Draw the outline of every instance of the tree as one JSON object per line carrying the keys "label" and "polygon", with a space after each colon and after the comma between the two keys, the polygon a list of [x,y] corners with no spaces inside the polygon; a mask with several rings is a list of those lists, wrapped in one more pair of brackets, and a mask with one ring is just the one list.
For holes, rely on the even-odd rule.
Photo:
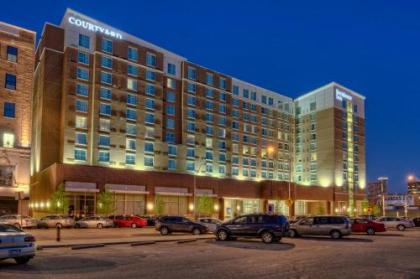
{"label": "tree", "polygon": [[113,195],[112,193],[106,190],[103,192],[102,192],[98,195],[97,204],[97,213],[100,214],[108,215],[113,212],[114,212],[115,209]]}
{"label": "tree", "polygon": [[58,213],[62,214],[66,214],[66,209],[67,211],[69,204],[69,200],[67,196],[66,198],[66,193],[63,184],[60,184],[55,192],[52,194],[50,199],[51,203],[50,212],[58,214]]}
{"label": "tree", "polygon": [[163,199],[160,195],[156,195],[155,200],[155,211],[156,215],[162,215],[164,211],[164,203]]}
{"label": "tree", "polygon": [[197,207],[197,211],[200,216],[211,216],[213,212],[214,204],[214,199],[206,195],[205,195],[203,196],[198,197]]}

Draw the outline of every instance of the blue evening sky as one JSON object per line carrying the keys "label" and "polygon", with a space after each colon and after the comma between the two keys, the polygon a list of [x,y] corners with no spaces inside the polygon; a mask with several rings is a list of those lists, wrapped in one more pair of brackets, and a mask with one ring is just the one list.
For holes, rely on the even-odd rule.
{"label": "blue evening sky", "polygon": [[266,1],[262,0],[248,1],[230,1],[226,0],[192,1],[175,0],[169,1],[82,1],[27,1],[4,1],[0,10],[0,20],[34,30],[40,35],[45,21],[58,24],[67,6],[71,8],[186,57],[191,61],[281,93],[294,97],[330,82],[336,81],[366,96],[367,146],[367,170],[369,181],[380,176],[390,177],[391,191],[405,192],[405,176],[410,173],[420,174],[420,1],[411,0],[399,1]]}

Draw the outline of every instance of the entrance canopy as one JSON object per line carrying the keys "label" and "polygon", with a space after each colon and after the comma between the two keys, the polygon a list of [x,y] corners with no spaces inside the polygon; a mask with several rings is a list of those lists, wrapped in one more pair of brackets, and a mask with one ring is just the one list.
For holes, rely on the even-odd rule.
{"label": "entrance canopy", "polygon": [[137,185],[114,184],[106,184],[105,187],[106,190],[111,192],[114,193],[136,194],[149,194],[148,190],[147,192],[145,186]]}
{"label": "entrance canopy", "polygon": [[96,183],[81,182],[67,181],[65,183],[65,191],[68,192],[90,192],[94,193],[95,192],[99,192],[99,189],[97,189]]}
{"label": "entrance canopy", "polygon": [[171,196],[192,196],[192,194],[190,193],[188,193],[188,188],[184,188],[166,187],[155,187],[155,194]]}
{"label": "entrance canopy", "polygon": [[196,195],[199,196],[218,197],[217,196],[217,195],[213,193],[213,190],[211,189],[196,189]]}

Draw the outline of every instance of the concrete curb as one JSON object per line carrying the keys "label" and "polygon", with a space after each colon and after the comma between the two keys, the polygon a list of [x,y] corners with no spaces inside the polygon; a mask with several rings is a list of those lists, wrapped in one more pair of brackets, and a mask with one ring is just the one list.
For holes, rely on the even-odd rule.
{"label": "concrete curb", "polygon": [[129,244],[132,246],[136,246],[152,244],[159,243],[172,242],[183,243],[192,242],[200,240],[207,240],[214,239],[213,235],[212,237],[199,238],[181,239],[177,238],[173,239],[149,240],[141,241],[138,240],[134,241],[122,241],[94,243],[63,244],[37,245],[37,250],[51,249],[56,248],[71,248],[73,251],[75,246],[77,249],[83,249],[101,247],[105,246],[118,245]]}

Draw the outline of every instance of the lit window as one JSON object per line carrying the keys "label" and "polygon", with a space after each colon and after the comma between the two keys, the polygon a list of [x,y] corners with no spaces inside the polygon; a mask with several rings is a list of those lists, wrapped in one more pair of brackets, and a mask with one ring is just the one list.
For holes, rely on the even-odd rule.
{"label": "lit window", "polygon": [[82,116],[78,116],[78,114],[75,119],[75,127],[79,129],[86,129],[87,127],[87,118]]}
{"label": "lit window", "polygon": [[3,136],[3,147],[7,147],[10,148],[14,147],[14,144],[15,138],[14,134],[10,133],[4,133]]}
{"label": "lit window", "polygon": [[138,87],[138,81],[134,79],[130,78],[127,78],[127,89],[135,91],[137,91]]}
{"label": "lit window", "polygon": [[111,127],[110,121],[109,119],[101,118],[99,120],[99,130],[105,132],[109,132],[110,130],[110,125]]}
{"label": "lit window", "polygon": [[172,89],[176,89],[176,81],[174,79],[168,78],[167,79],[167,87]]}

